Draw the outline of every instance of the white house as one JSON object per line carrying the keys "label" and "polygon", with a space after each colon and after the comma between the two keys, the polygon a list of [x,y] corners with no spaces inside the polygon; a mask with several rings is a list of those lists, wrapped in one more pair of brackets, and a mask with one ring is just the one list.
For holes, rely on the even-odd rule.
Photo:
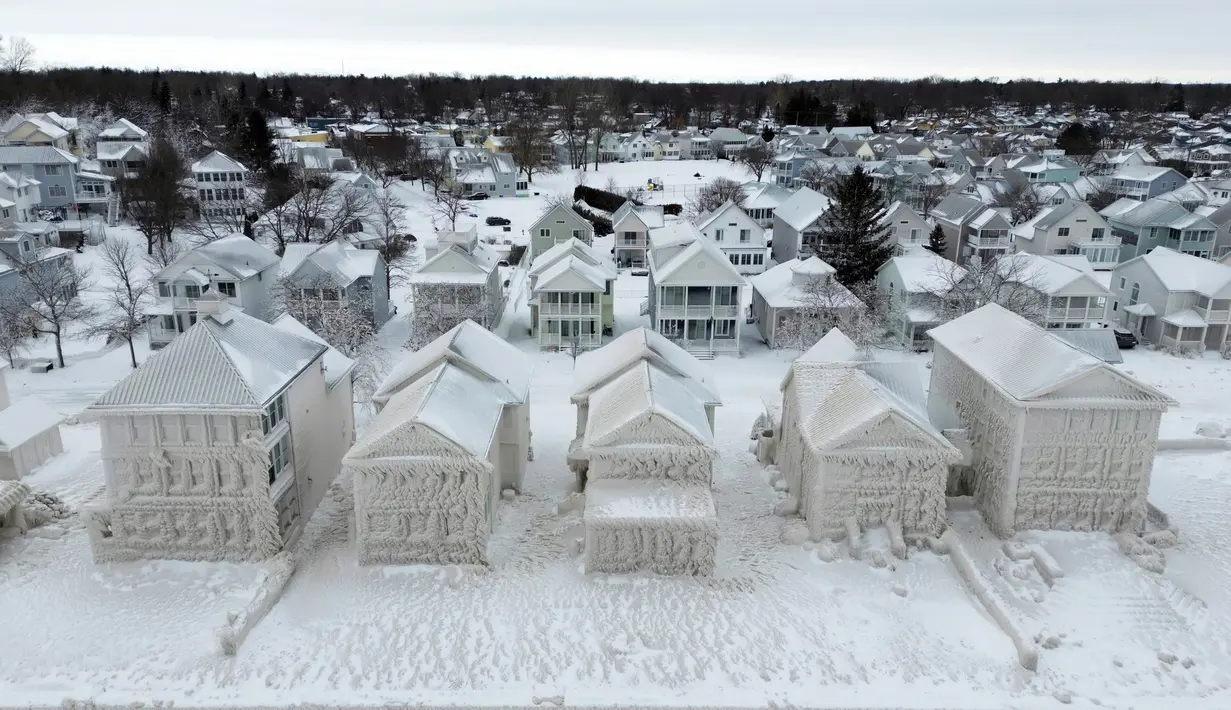
{"label": "white house", "polygon": [[437,239],[440,251],[410,276],[414,305],[411,330],[427,333],[442,332],[467,319],[474,320],[485,328],[494,327],[501,316],[504,300],[498,265],[500,257],[492,248],[478,240],[476,225],[470,224],[465,231],[438,233]]}
{"label": "white house", "polygon": [[1045,322],[1048,329],[1070,329],[1102,327],[1107,318],[1107,308],[1111,292],[1096,279],[1092,268],[1082,255],[1061,255],[1041,256],[1029,253],[1016,253],[1000,257],[996,264],[1007,280],[1017,282],[1038,292],[1047,303]]}
{"label": "white house", "polygon": [[1119,261],[1121,238],[1113,233],[1106,220],[1087,203],[1075,200],[1068,200],[1056,206],[1044,208],[1032,219],[1013,228],[1013,241],[1018,251],[1040,255],[1077,254],[1086,258],[1094,269],[1112,269]]}
{"label": "white house", "polygon": [[631,200],[625,202],[612,216],[614,239],[614,255],[617,266],[624,268],[628,267],[639,268],[646,266],[646,252],[648,248],[648,235],[650,230],[664,227],[664,214],[662,206],[636,206]]}
{"label": "white house", "polygon": [[237,234],[201,245],[183,255],[155,275],[155,303],[145,312],[153,318],[148,331],[151,348],[161,348],[196,323],[198,316],[197,300],[206,292],[214,291],[228,298],[230,307],[241,309],[249,315],[265,321],[272,316],[271,290],[277,283],[280,260],[275,253],[243,235]]}
{"label": "white house", "polygon": [[248,169],[237,161],[218,151],[214,151],[192,164],[191,171],[195,179],[199,204],[202,214],[215,217],[243,215],[247,203]]}
{"label": "white house", "polygon": [[[764,342],[771,347],[806,347],[822,334],[814,333],[810,319],[826,311],[833,319],[848,314],[853,309],[863,308],[863,304],[844,286],[834,279],[835,270],[816,255],[803,260],[796,258],[774,266],[763,273],[750,278],[752,289],[750,313]],[[801,309],[818,313],[800,314]]]}
{"label": "white house", "polygon": [[1200,351],[1207,349],[1224,350],[1231,346],[1231,266],[1163,247],[1157,247],[1148,253],[1121,263],[1111,275],[1112,309],[1108,317],[1135,333],[1144,340],[1171,350]]}
{"label": "white house", "polygon": [[531,297],[529,301],[531,327],[537,337],[541,349],[570,348],[575,342],[580,348],[589,349],[602,345],[604,333],[609,335],[614,326],[613,297],[617,273],[609,258],[586,243],[575,238],[552,247],[538,257],[528,273]]}
{"label": "white house", "polygon": [[313,243],[295,243],[286,245],[281,261],[279,275],[279,288],[288,293],[292,302],[306,307],[311,298],[316,307],[304,308],[305,314],[340,306],[349,307],[352,312],[365,315],[377,331],[391,316],[387,286],[386,264],[379,251],[359,249],[345,242],[335,241],[327,244]]}
{"label": "white house", "polygon": [[688,351],[710,357],[719,352],[739,353],[740,291],[746,281],[715,244],[703,236],[691,222],[674,222],[650,232],[648,299],[642,304],[642,312],[649,315],[655,331],[678,342]]}
{"label": "white house", "polygon": [[775,211],[780,205],[791,197],[792,191],[777,185],[757,182],[748,182],[741,186],[746,197],[743,206],[744,211],[763,228],[770,229],[773,225]]}
{"label": "white house", "polygon": [[726,256],[739,273],[747,275],[761,273],[765,268],[765,262],[768,256],[764,229],[743,210],[732,201],[728,201],[710,213],[697,218],[697,228],[705,238],[711,240]]}
{"label": "white house", "polygon": [[294,333],[290,323],[274,326],[229,307],[225,298],[214,291],[198,300],[199,322],[102,396],[87,412],[100,421],[106,502],[88,512],[87,525],[96,562],[146,558],[245,561],[264,560],[295,541],[336,476],[343,455],[355,439],[352,379],[354,363],[319,340]]}
{"label": "white house", "polygon": [[962,279],[966,272],[964,268],[927,250],[920,249],[890,259],[878,269],[876,283],[878,291],[884,295],[888,303],[888,327],[903,347],[916,351],[928,350],[932,346],[927,331],[941,323],[943,319],[940,295]]}
{"label": "white house", "polygon": [[909,205],[901,201],[895,201],[887,207],[881,219],[880,225],[889,228],[889,237],[896,247],[896,254],[903,254],[920,248],[927,244],[931,226]]}
{"label": "white house", "polygon": [[1169,397],[1047,331],[992,303],[930,331],[935,347],[928,403],[929,419],[942,429],[963,428],[972,447],[972,466],[950,481],[949,495],[972,495],[991,531],[1005,538],[1025,529],[1097,530],[1140,533],[1146,520],[1146,503],[1161,417],[1174,402]]}
{"label": "white house", "polygon": [[529,228],[531,263],[547,250],[560,243],[573,239],[589,244],[593,242],[594,234],[593,225],[564,203],[549,207]]}
{"label": "white house", "polygon": [[39,187],[41,183],[23,172],[0,172],[0,220],[16,222],[32,222],[38,220],[38,208],[42,201]]}
{"label": "white house", "polygon": [[779,264],[814,253],[819,247],[819,235],[821,227],[821,221],[832,204],[830,198],[806,187],[802,187],[776,209],[773,220],[773,232],[772,259]]}
{"label": "white house", "polygon": [[[59,428],[62,417],[36,397],[30,396],[0,409],[0,480],[19,480],[28,475],[49,459],[63,452],[63,445]],[[0,404],[7,405],[7,392]],[[0,380],[3,380],[3,368],[0,368]]]}
{"label": "white house", "polygon": [[945,491],[951,465],[960,462],[962,455],[928,420],[920,364],[913,362],[869,362],[858,356],[855,344],[836,328],[792,364],[780,387],[782,394],[782,416],[775,457],[800,516],[805,519],[812,539],[854,537],[854,548],[861,530],[883,525],[896,545],[911,537],[934,538],[945,526]]}

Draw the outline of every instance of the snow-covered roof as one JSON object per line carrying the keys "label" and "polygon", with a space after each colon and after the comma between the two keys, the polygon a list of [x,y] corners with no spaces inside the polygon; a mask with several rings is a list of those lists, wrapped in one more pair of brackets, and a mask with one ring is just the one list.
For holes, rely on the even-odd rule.
{"label": "snow-covered roof", "polygon": [[483,458],[487,456],[496,434],[503,409],[507,401],[502,388],[495,383],[446,362],[441,362],[405,388],[397,392],[377,415],[365,433],[345,455],[348,460],[412,456],[421,454],[405,446],[409,429],[415,426],[425,426],[458,448],[458,453]]}
{"label": "snow-covered roof", "polygon": [[[805,260],[794,259],[778,264],[759,274],[752,276],[749,280],[754,290],[761,295],[770,308],[793,308],[799,306],[805,295],[797,275],[805,277],[832,276],[835,270],[817,256],[812,256]],[[833,281],[826,294],[834,307],[858,306],[862,303],[843,285]]]}
{"label": "snow-covered roof", "polygon": [[1141,316],[1153,316],[1157,314],[1155,310],[1148,302],[1140,302],[1138,303],[1125,306],[1124,310],[1129,313]]}
{"label": "snow-covered roof", "polygon": [[828,197],[806,187],[802,187],[787,200],[779,205],[775,211],[775,216],[782,219],[785,223],[798,231],[802,231],[814,222],[830,208],[832,201]]}
{"label": "snow-covered roof", "polygon": [[[200,245],[189,253],[182,256],[160,272],[160,276],[173,273],[180,273],[184,263],[190,259],[189,254],[199,254],[237,280],[246,279],[279,263],[279,258],[273,251],[262,246],[252,239],[240,233]],[[207,284],[210,276],[202,275]]]}
{"label": "snow-covered roof", "polygon": [[800,362],[825,363],[843,363],[864,360],[857,345],[838,328],[834,327],[796,360]]}
{"label": "snow-covered roof", "polygon": [[642,327],[624,333],[600,348],[580,355],[575,361],[573,395],[574,402],[587,397],[598,387],[642,361],[650,362],[663,371],[684,378],[705,405],[720,405],[721,401],[710,372],[706,366],[685,350],[655,331]]}
{"label": "snow-covered roof", "polygon": [[397,392],[443,361],[473,372],[503,386],[507,402],[520,404],[528,402],[531,364],[528,357],[516,347],[470,320],[466,320],[428,344],[407,356],[390,371],[371,399],[382,406]]}
{"label": "snow-covered roof", "polygon": [[1107,363],[1116,364],[1123,362],[1123,357],[1115,336],[1115,331],[1110,328],[1065,328],[1052,330],[1052,333],[1097,358]]}
{"label": "snow-covered roof", "polygon": [[1195,291],[1207,296],[1212,296],[1226,289],[1231,282],[1231,267],[1203,258],[1178,252],[1166,247],[1157,247],[1148,253],[1136,258],[1142,260],[1156,275],[1165,288],[1171,291]]}
{"label": "snow-covered roof", "polygon": [[195,173],[200,172],[246,172],[247,168],[237,161],[218,151],[213,151],[201,159],[193,163],[190,170]]}
{"label": "snow-covered roof", "polygon": [[37,397],[26,397],[0,411],[0,452],[10,452],[59,424],[63,418]]}
{"label": "snow-covered roof", "polygon": [[614,280],[616,276],[611,269],[593,265],[574,255],[558,260],[539,274],[534,287],[534,292],[547,291],[567,291],[578,292],[587,291],[605,292],[608,280]]}
{"label": "snow-covered roof", "polygon": [[124,118],[120,118],[98,133],[98,137],[106,139],[123,138],[130,136],[135,136],[142,138],[148,136],[148,132],[128,120]]}
{"label": "snow-covered roof", "polygon": [[1205,328],[1207,324],[1204,318],[1194,309],[1185,309],[1162,317],[1163,322],[1181,327]]}
{"label": "snow-covered roof", "polygon": [[895,267],[902,280],[902,288],[909,293],[934,293],[958,282],[967,273],[963,267],[930,251],[921,249],[911,251],[904,255],[893,257],[880,268],[885,268],[890,265]]}
{"label": "snow-covered roof", "polygon": [[741,285],[745,283],[744,278],[715,243],[701,235],[696,226],[689,222],[672,222],[659,229],[649,230],[649,267],[656,284],[665,285],[671,282],[672,277],[686,265],[705,260],[718,267],[705,275],[703,283],[715,285]]}
{"label": "snow-covered roof", "polygon": [[588,264],[599,268],[605,272],[611,274],[611,278],[615,278],[616,274],[610,258],[597,249],[576,238],[570,238],[552,246],[535,258],[528,272],[528,276],[533,280],[538,277],[559,261],[570,257],[574,257]]}
{"label": "snow-covered roof", "polygon": [[[696,445],[713,447],[714,442],[703,403],[694,389],[687,386],[681,378],[667,373],[646,361],[641,361],[618,376],[595,389],[590,396],[584,440],[585,446],[607,446],[621,437],[624,427],[649,417],[661,417],[689,436]],[[637,445],[655,445],[655,440],[637,441]]]}
{"label": "snow-covered roof", "polygon": [[1137,180],[1142,181],[1151,182],[1169,173],[1176,172],[1171,168],[1158,166],[1144,165],[1139,165],[1127,166],[1121,165],[1109,178],[1110,180],[1121,179]]}
{"label": "snow-covered roof", "polygon": [[297,320],[288,314],[283,314],[273,321],[274,327],[298,337],[325,345],[327,349],[322,357],[325,368],[324,374],[327,388],[331,389],[337,384],[349,376],[356,366],[356,362],[331,346],[322,338]]}
{"label": "snow-covered roof", "polygon": [[142,157],[149,157],[149,149],[148,144],[132,142],[101,142],[97,144],[97,160],[118,160],[123,159],[132,151],[136,151]]}
{"label": "snow-covered roof", "polygon": [[789,190],[777,185],[755,182],[748,182],[740,186],[746,196],[744,204],[745,209],[775,209],[790,198],[793,193]]}
{"label": "snow-covered roof", "polygon": [[124,409],[260,409],[329,349],[325,344],[298,336],[233,309],[223,309],[219,314],[203,314],[196,324],[178,336],[105,394],[92,406],[91,410]]}
{"label": "snow-covered roof", "polygon": [[345,288],[360,278],[373,277],[377,272],[381,255],[375,250],[367,250],[359,249],[340,241],[335,241],[327,244],[299,243],[287,245],[281,261],[280,273],[282,277],[293,278],[303,267],[305,263],[310,263],[339,287]]}
{"label": "snow-covered roof", "polygon": [[478,240],[475,226],[471,225],[466,231],[437,233],[437,242],[441,250],[410,276],[411,283],[436,283],[483,284],[497,268],[500,257],[494,249]]}
{"label": "snow-covered roof", "polygon": [[1104,371],[1136,390],[1132,396],[1109,391],[1105,398],[1128,399],[1153,402],[1164,406],[1172,401],[1156,390],[1116,370],[1094,356],[996,304],[989,304],[927,332],[937,345],[944,348],[1009,397],[1019,401],[1038,401],[1059,388],[1095,371]]}
{"label": "snow-covered roof", "polygon": [[721,218],[736,219],[739,218],[735,214],[727,218],[728,213],[737,212],[742,215],[747,219],[747,213],[732,201],[728,200],[723,204],[707,215],[702,216],[697,223],[697,229],[703,232]]}
{"label": "snow-covered roof", "polygon": [[79,162],[78,158],[63,150],[49,146],[25,146],[13,145],[11,146],[0,146],[0,164],[18,165],[25,164],[43,165],[48,164],[75,164]]}
{"label": "snow-covered roof", "polygon": [[1093,270],[1085,256],[1075,255],[1075,259],[1057,259],[1047,256],[1024,252],[1020,252],[1000,257],[996,262],[996,266],[1007,279],[1026,284],[1046,294],[1055,294],[1081,280],[1085,280],[1092,295],[1110,296],[1110,292],[1090,276]]}

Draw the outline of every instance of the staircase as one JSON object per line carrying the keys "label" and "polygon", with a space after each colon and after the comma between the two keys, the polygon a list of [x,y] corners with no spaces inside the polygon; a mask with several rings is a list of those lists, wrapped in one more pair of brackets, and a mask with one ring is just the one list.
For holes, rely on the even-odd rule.
{"label": "staircase", "polygon": [[647,298],[640,303],[639,314],[644,316],[649,314],[649,299]]}

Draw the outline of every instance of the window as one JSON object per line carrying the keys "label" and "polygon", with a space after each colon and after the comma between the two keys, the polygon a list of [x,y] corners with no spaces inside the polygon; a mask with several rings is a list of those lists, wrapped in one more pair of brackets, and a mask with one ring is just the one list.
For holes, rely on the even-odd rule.
{"label": "window", "polygon": [[1058,236],[1065,237],[1069,236],[1071,230],[1067,227],[1062,227],[1058,229]]}
{"label": "window", "polygon": [[539,228],[539,237],[549,237],[551,236],[549,228]]}
{"label": "window", "polygon": [[262,425],[263,433],[267,435],[277,427],[285,418],[285,395],[280,395],[266,408],[262,415]]}
{"label": "window", "polygon": [[171,296],[171,289],[166,281],[159,281],[157,285],[158,291],[158,295],[161,297],[166,298]]}
{"label": "window", "polygon": [[270,463],[268,473],[269,486],[274,486],[276,480],[281,478],[282,474],[290,469],[291,458],[290,453],[290,433],[286,432],[269,450]]}
{"label": "window", "polygon": [[723,229],[716,229],[714,232],[715,237],[714,237],[716,241],[723,241]]}
{"label": "window", "polygon": [[572,236],[577,239],[582,240],[584,239],[584,230],[578,229],[572,230]]}
{"label": "window", "polygon": [[164,330],[172,331],[176,330],[176,321],[174,316],[168,315],[161,316],[161,325]]}
{"label": "window", "polygon": [[1118,301],[1113,301],[1112,308],[1113,313],[1118,311]]}
{"label": "window", "polygon": [[62,175],[62,167],[58,165],[45,165],[43,169],[46,175],[51,176],[57,176]]}
{"label": "window", "polygon": [[763,265],[764,261],[764,254],[759,253],[754,255],[754,262],[753,260],[754,265]]}
{"label": "window", "polygon": [[67,197],[67,190],[65,186],[61,185],[51,185],[48,189],[48,193],[50,197]]}
{"label": "window", "polygon": [[1133,284],[1129,301],[1129,305],[1134,305],[1138,302],[1139,292],[1139,283],[1134,282]]}
{"label": "window", "polygon": [[1126,285],[1126,278],[1122,277],[1120,278],[1119,279],[1119,289],[1124,289]]}
{"label": "window", "polygon": [[199,189],[199,200],[203,202],[207,200],[207,191],[204,189]]}
{"label": "window", "polygon": [[739,233],[739,239],[741,243],[746,243],[750,241],[751,230],[747,229],[741,229]]}
{"label": "window", "polygon": [[31,251],[31,243],[27,240],[22,240],[22,249],[25,253]]}
{"label": "window", "polygon": [[1091,232],[1092,239],[1099,240],[1103,239],[1105,231],[1103,228],[1094,228]]}
{"label": "window", "polygon": [[734,320],[716,320],[714,326],[714,338],[718,338],[729,339],[734,337]]}
{"label": "window", "polygon": [[232,282],[220,282],[216,284],[218,292],[228,297],[232,298],[236,298],[236,284]]}

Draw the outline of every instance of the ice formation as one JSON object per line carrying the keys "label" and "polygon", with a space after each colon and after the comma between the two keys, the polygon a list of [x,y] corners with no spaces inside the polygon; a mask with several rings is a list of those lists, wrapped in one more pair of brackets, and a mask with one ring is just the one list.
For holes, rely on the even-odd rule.
{"label": "ice formation", "polygon": [[988,305],[929,332],[936,344],[928,406],[933,421],[967,428],[974,459],[968,473],[957,480],[951,494],[972,494],[990,528],[1004,538],[1021,529],[1060,529],[1140,532],[1146,519],[1146,499],[1162,414],[1173,402],[1170,398],[999,306]]}

